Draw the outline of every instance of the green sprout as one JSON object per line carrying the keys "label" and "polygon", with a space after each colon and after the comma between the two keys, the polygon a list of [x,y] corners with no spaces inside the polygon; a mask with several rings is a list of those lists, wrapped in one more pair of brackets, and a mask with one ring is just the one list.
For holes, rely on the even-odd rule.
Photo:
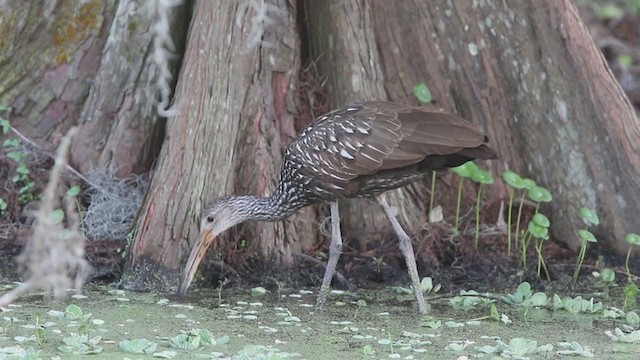
{"label": "green sprout", "polygon": [[479,184],[476,201],[476,231],[474,243],[474,248],[477,249],[479,238],[480,233],[479,229],[480,223],[480,205],[482,194],[483,185],[489,185],[494,183],[494,180],[492,176],[489,172],[476,167],[471,174],[471,179]]}
{"label": "green sprout", "polygon": [[435,189],[436,175],[436,171],[432,171],[431,184],[431,189],[429,207],[429,211],[428,213],[430,217],[433,210],[435,195]]}
{"label": "green sprout", "polygon": [[[505,171],[502,176],[504,181],[510,186],[509,191],[508,223],[508,233],[507,231],[508,239],[508,255],[511,256],[512,236],[511,228],[512,224],[512,211],[514,195],[517,190],[525,189],[526,187],[524,180],[516,173],[512,171]],[[518,217],[518,225],[520,221],[520,217]],[[522,204],[524,199],[522,199],[521,204]]]}
{"label": "green sprout", "polygon": [[627,253],[625,265],[626,270],[628,278],[628,282],[630,283],[632,282],[630,269],[629,264],[630,260],[630,256],[634,245],[636,246],[640,246],[640,235],[639,235],[635,233],[630,233],[626,235],[626,242],[630,245]]}
{"label": "green sprout", "polygon": [[531,236],[535,238],[535,247],[538,258],[537,271],[538,278],[541,273],[541,268],[544,268],[546,275],[548,281],[550,281],[550,276],[543,257],[542,252],[542,248],[544,241],[549,239],[549,235],[548,237],[550,223],[549,219],[544,215],[538,212],[529,223],[528,228],[528,232]]}
{"label": "green sprout", "polygon": [[479,169],[474,162],[470,161],[452,169],[453,172],[459,175],[460,178],[458,186],[457,202],[456,209],[456,214],[454,228],[454,234],[459,234],[459,218],[461,201],[462,193],[462,187],[464,179],[470,176]]}
{"label": "green sprout", "polygon": [[587,229],[591,225],[599,225],[599,219],[597,215],[593,210],[583,207],[579,211],[580,215],[582,219],[585,224],[585,228],[578,231],[578,235],[580,236],[581,240],[581,247],[578,256],[578,260],[576,264],[576,268],[574,272],[573,279],[573,287],[577,283],[577,279],[585,256],[586,255],[587,245],[589,242],[596,243],[597,241],[594,235]]}
{"label": "green sprout", "polygon": [[599,274],[600,284],[604,286],[604,288],[605,296],[609,297],[609,289],[614,283],[615,278],[616,274],[612,269],[606,268],[604,268],[599,271]]}
{"label": "green sprout", "polygon": [[633,283],[634,282],[627,284],[627,285],[623,291],[624,302],[623,307],[625,310],[629,308],[635,307],[636,303],[636,299],[638,295],[639,291],[639,290],[638,286]]}
{"label": "green sprout", "polygon": [[355,312],[353,318],[355,321],[357,318],[357,316],[361,309],[361,308],[366,307],[367,307],[367,304],[365,300],[364,300],[361,299],[356,302],[357,307]]}
{"label": "green sprout", "polygon": [[[516,245],[519,244],[520,230],[520,224],[522,216],[523,209],[525,198],[529,191],[526,191],[522,193],[519,203],[519,206],[516,225],[516,230],[515,232],[516,236],[515,241]],[[525,189],[529,190],[538,185],[532,179],[524,178],[523,183]]]}
{"label": "green sprout", "polygon": [[[545,188],[541,186],[534,184],[536,183],[529,179],[524,179],[524,181],[527,186],[528,191],[527,193],[528,197],[536,203],[536,208],[534,214],[534,218],[539,212],[540,204],[544,202],[548,202],[552,201],[552,196],[550,192]],[[526,259],[527,251],[531,238],[532,233],[529,231],[525,235],[522,240],[521,249],[521,260],[524,268],[526,266]],[[519,211],[519,219],[522,213]],[[520,231],[518,230],[518,223],[516,231]]]}

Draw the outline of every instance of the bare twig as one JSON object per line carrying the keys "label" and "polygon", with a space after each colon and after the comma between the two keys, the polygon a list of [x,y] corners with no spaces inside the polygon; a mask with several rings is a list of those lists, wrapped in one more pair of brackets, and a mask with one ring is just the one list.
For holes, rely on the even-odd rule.
{"label": "bare twig", "polygon": [[[50,153],[42,148],[36,143],[21,133],[16,129],[12,125],[11,128],[12,132],[16,135],[23,141],[52,159],[56,160],[56,155]],[[92,182],[80,173],[75,169],[69,165],[65,161],[64,166],[73,174],[82,180],[86,183],[93,187],[96,187]]]}

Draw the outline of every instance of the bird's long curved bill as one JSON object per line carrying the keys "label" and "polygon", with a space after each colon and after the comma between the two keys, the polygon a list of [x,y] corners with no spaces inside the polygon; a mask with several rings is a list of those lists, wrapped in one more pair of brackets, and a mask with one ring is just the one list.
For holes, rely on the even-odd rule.
{"label": "bird's long curved bill", "polygon": [[199,239],[195,242],[183,272],[182,279],[179,291],[180,294],[185,294],[187,291],[194,277],[199,265],[216,236],[212,231],[205,231],[199,235]]}

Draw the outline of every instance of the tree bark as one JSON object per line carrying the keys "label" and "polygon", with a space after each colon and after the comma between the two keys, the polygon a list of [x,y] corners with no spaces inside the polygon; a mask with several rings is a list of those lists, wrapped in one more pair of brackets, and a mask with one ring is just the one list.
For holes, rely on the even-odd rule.
{"label": "tree bark", "polygon": [[55,149],[68,129],[74,124],[79,116],[97,70],[101,53],[115,9],[115,2],[98,0],[86,1],[75,0],[59,2],[30,1],[4,2],[0,10],[2,17],[0,24],[0,78],[0,103],[12,106],[12,123],[21,133],[35,140],[44,147],[51,150]]}
{"label": "tree bark", "polygon": [[532,178],[553,192],[554,200],[543,212],[550,212],[554,237],[575,249],[580,245],[576,230],[584,227],[578,212],[581,206],[597,209],[602,224],[593,230],[599,240],[621,252],[626,250],[625,237],[627,232],[638,231],[636,218],[640,210],[640,185],[636,180],[640,174],[640,125],[632,107],[582,21],[573,2],[550,0],[535,2],[453,2],[443,1],[408,1],[394,2],[376,1],[372,3],[374,26],[383,64],[385,87],[389,93],[406,98],[415,82],[426,81],[439,104],[476,123],[485,124],[493,145],[499,149],[503,162],[493,162],[494,174],[499,174],[507,166]]}
{"label": "tree bark", "polygon": [[[305,1],[305,9],[309,30],[310,57],[318,60],[317,66],[321,76],[326,76],[326,87],[332,108],[343,106],[355,101],[391,98],[385,89],[385,75],[382,65],[381,50],[374,32],[372,14],[372,2],[368,1]],[[369,242],[381,239],[384,233],[381,229],[391,230],[389,222],[377,202],[364,199],[350,199],[341,203],[341,219],[344,241],[357,240],[360,250],[365,250]],[[409,232],[416,231],[428,221],[424,205],[428,198],[425,194],[424,187],[418,183],[404,188],[388,192],[387,197],[390,204],[396,209],[403,224],[407,226]]]}
{"label": "tree bark", "polygon": [[[165,59],[170,63],[169,72],[177,73],[183,51],[189,3],[172,9],[152,8],[160,3],[141,0],[120,0],[118,4],[115,16],[104,47],[98,71],[79,121],[80,129],[79,140],[74,143],[71,154],[71,163],[85,173],[93,167],[108,167],[117,177],[125,177],[133,173],[140,173],[148,171],[159,150],[164,121],[158,123],[159,83],[164,82],[172,89],[174,80],[164,78],[155,59]],[[154,30],[163,29],[176,46],[172,54],[163,54],[163,45],[154,47],[154,41],[163,36]],[[167,16],[169,21],[165,28],[158,25],[161,16]]]}
{"label": "tree bark", "polygon": [[[178,81],[174,106],[179,115],[169,119],[166,137],[146,200],[139,217],[129,265],[125,271],[123,282],[130,289],[169,289],[177,285],[181,259],[187,256],[198,233],[199,218],[206,204],[216,196],[247,193],[265,196],[273,193],[276,187],[284,147],[296,133],[294,126],[296,83],[299,67],[299,42],[295,27],[295,8],[285,0],[258,2],[214,2],[204,0],[196,1],[183,64]],[[216,241],[221,254],[234,254],[243,238],[248,244],[245,256],[273,257],[277,263],[285,264],[291,261],[291,253],[314,243],[318,231],[313,207],[299,211],[294,220],[277,223],[249,223],[227,232],[228,242]],[[272,25],[257,14],[261,14],[275,21]]]}

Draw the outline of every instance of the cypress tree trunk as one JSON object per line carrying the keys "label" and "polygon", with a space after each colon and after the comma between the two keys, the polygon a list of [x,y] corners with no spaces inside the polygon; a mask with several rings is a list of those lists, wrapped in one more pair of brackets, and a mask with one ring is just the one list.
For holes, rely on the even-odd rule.
{"label": "cypress tree trunk", "polygon": [[392,94],[407,94],[416,81],[426,81],[440,106],[452,109],[476,123],[484,124],[493,143],[498,148],[503,161],[492,162],[498,175],[506,166],[532,178],[552,192],[555,200],[543,210],[551,216],[553,235],[576,250],[580,245],[575,231],[584,226],[578,212],[582,205],[594,209],[600,214],[601,225],[593,230],[600,241],[620,252],[626,251],[625,234],[635,230],[636,214],[640,213],[640,185],[636,180],[640,174],[640,123],[632,107],[582,21],[573,1],[546,0],[537,2],[483,2],[411,1],[393,2],[377,1],[373,3],[374,26],[385,73],[385,88]]}
{"label": "cypress tree trunk", "polygon": [[[133,173],[140,173],[148,171],[159,150],[165,119],[159,120],[158,115],[166,105],[160,105],[162,87],[170,94],[176,80],[170,76],[177,73],[184,50],[184,42],[190,7],[190,2],[171,8],[164,8],[161,1],[151,2],[143,0],[121,0],[118,4],[102,55],[99,68],[79,121],[80,133],[72,148],[72,163],[84,173],[92,168],[108,167],[116,176],[125,177]],[[164,59],[166,69],[162,69],[153,59]],[[169,52],[173,44],[176,50]],[[161,21],[166,18],[166,25]]]}
{"label": "cypress tree trunk", "polygon": [[[177,284],[181,259],[187,256],[198,233],[197,225],[205,205],[216,196],[247,193],[266,196],[275,191],[284,147],[296,133],[294,126],[296,83],[299,67],[298,37],[295,31],[295,9],[288,7],[285,0],[269,2],[254,7],[248,3],[225,2],[219,3],[204,0],[195,2],[194,16],[191,23],[183,65],[178,81],[174,106],[178,114],[168,121],[167,133],[147,198],[139,217],[129,265],[125,271],[124,282],[127,287],[136,289],[169,288]],[[218,247],[223,255],[237,252],[240,240],[246,240],[245,256],[256,255],[263,259],[272,258],[279,264],[291,263],[291,253],[314,243],[318,231],[313,208],[307,208],[298,213],[294,220],[276,223],[249,223],[228,232],[225,237],[228,243],[218,239]],[[275,20],[276,25],[263,21],[262,15]]]}

